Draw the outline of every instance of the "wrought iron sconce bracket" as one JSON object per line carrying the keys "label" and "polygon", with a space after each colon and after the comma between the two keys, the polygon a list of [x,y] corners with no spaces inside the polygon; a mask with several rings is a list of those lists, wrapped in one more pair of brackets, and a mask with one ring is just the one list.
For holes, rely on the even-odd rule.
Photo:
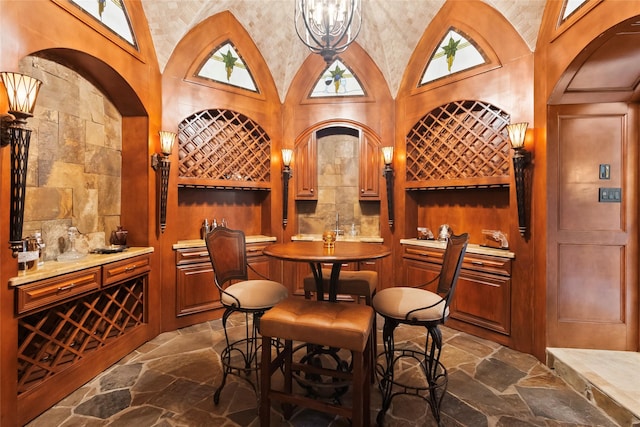
{"label": "wrought iron sconce bracket", "polygon": [[393,159],[393,146],[386,146],[381,148],[383,156],[384,164],[383,176],[385,177],[386,183],[387,200],[388,210],[388,222],[390,227],[393,227],[394,223],[393,194],[393,185],[394,173],[392,165]]}
{"label": "wrought iron sconce bracket", "polygon": [[513,156],[513,163],[515,179],[518,219],[518,226],[521,236],[525,236],[527,232],[527,217],[526,194],[527,189],[525,177],[526,167],[531,163],[531,154],[525,150],[524,145],[528,124],[527,122],[508,124],[507,129],[510,141],[514,151]]}
{"label": "wrought iron sconce bracket", "polygon": [[292,149],[283,148],[281,151],[282,155],[283,167],[282,175],[283,179],[283,204],[282,208],[283,216],[283,227],[286,227],[288,223],[288,205],[289,181],[293,175],[293,171],[290,167],[290,163],[294,154]]}
{"label": "wrought iron sconce bracket", "polygon": [[158,200],[158,207],[157,211],[158,215],[158,224],[161,233],[164,233],[166,226],[166,218],[167,208],[168,190],[170,167],[170,161],[169,157],[161,154],[156,153],[152,155],[151,162],[151,166],[157,173],[157,182],[159,199]]}
{"label": "wrought iron sconce bracket", "polygon": [[284,166],[282,174],[283,176],[283,227],[286,227],[288,223],[288,199],[289,185],[289,181],[293,175],[292,169],[288,166]]}
{"label": "wrought iron sconce bracket", "polygon": [[166,228],[166,221],[169,179],[170,173],[170,156],[174,142],[177,134],[167,131],[159,131],[160,139],[161,153],[156,153],[151,156],[151,166],[157,173],[157,183],[158,203],[157,210],[159,231],[162,235]]}
{"label": "wrought iron sconce bracket", "polygon": [[383,175],[386,181],[387,200],[388,210],[388,222],[390,227],[393,227],[394,223],[394,212],[393,189],[394,171],[391,165],[385,165]]}
{"label": "wrought iron sconce bracket", "polygon": [[9,106],[7,114],[2,114],[0,118],[0,146],[11,145],[11,195],[10,218],[10,238],[9,243],[13,257],[18,257],[18,252],[24,251],[24,241],[22,237],[24,214],[28,159],[29,146],[32,131],[27,126],[27,119],[32,117],[36,99],[42,84],[40,80],[19,73],[7,72],[1,72],[0,77],[6,89]]}

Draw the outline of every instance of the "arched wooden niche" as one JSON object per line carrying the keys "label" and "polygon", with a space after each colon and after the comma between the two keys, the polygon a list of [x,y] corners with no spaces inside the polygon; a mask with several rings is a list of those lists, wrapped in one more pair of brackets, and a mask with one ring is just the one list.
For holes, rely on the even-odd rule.
{"label": "arched wooden niche", "polygon": [[[295,200],[315,202],[298,204],[296,212],[301,214],[299,228],[301,233],[314,233],[333,223],[339,215],[340,226],[346,229],[354,225],[360,233],[378,235],[381,211],[380,204],[361,204],[361,202],[380,201],[381,197],[382,158],[380,138],[368,128],[352,121],[326,121],[308,129],[296,138],[292,163],[294,196]],[[340,158],[333,165],[322,160],[331,147],[322,146],[317,141],[336,141],[341,145],[335,148]],[[319,181],[339,183],[333,189],[329,189],[326,195],[319,194]]]}

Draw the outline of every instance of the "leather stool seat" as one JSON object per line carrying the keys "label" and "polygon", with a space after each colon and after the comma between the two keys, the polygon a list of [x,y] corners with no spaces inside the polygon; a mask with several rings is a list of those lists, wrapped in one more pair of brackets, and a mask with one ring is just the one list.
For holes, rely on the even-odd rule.
{"label": "leather stool seat", "polygon": [[[277,304],[263,315],[260,321],[260,332],[262,336],[262,359],[260,413],[261,427],[270,426],[271,399],[286,403],[350,418],[353,426],[369,426],[371,358],[371,334],[374,315],[372,308],[366,305],[350,304],[338,304],[330,302],[289,298]],[[352,393],[352,404],[350,408],[339,404],[324,402],[305,395],[293,392],[293,382],[294,372],[309,372],[321,375],[350,380]],[[350,350],[352,355],[352,370],[348,372],[293,362],[293,341],[327,347]],[[282,390],[272,390],[271,376],[284,365],[284,385]],[[272,359],[272,345],[275,338],[284,340],[284,349]]]}
{"label": "leather stool seat", "polygon": [[[376,294],[378,282],[378,274],[376,271],[364,270],[353,271],[345,270],[341,270],[339,276],[336,288],[336,295],[348,295],[356,297],[358,302],[359,298],[364,298],[365,304],[372,307],[373,298]],[[314,275],[310,274],[303,279],[303,283],[305,298],[309,299],[313,293],[317,291],[316,281]],[[375,354],[377,350],[377,325],[376,318],[374,315],[373,332],[371,335],[372,355],[372,366],[375,365]],[[327,294],[330,284],[331,269],[322,268],[323,287],[323,292]],[[375,374],[372,369],[372,374],[371,381],[375,382]]]}
{"label": "leather stool seat", "polygon": [[[336,288],[337,294],[343,294],[356,296],[365,298],[367,305],[371,305],[371,300],[376,291],[378,280],[378,275],[376,271],[361,270],[359,271],[340,271],[340,273]],[[303,281],[305,295],[308,299],[311,293],[316,292],[316,284],[314,276],[312,274],[305,277]],[[322,269],[323,285],[323,291],[328,293],[331,269]]]}

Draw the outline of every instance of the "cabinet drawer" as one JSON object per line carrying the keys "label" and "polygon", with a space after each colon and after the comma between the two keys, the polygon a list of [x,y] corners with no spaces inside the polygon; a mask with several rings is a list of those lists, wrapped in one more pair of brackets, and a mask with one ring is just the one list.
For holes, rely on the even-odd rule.
{"label": "cabinet drawer", "polygon": [[258,243],[250,243],[246,244],[246,251],[247,257],[251,257],[262,256],[263,254],[263,249],[273,243],[271,242],[262,242]]}
{"label": "cabinet drawer", "polygon": [[404,249],[404,257],[406,258],[437,263],[442,263],[444,252],[442,249],[424,247],[410,246],[406,246]]}
{"label": "cabinet drawer", "polygon": [[21,286],[17,288],[17,313],[20,314],[48,305],[60,302],[74,296],[93,290],[99,289],[100,285],[100,267],[92,268],[42,281],[33,284]]}
{"label": "cabinet drawer", "polygon": [[462,269],[501,275],[506,276],[511,276],[511,259],[475,254],[466,253],[463,262]]}
{"label": "cabinet drawer", "polygon": [[181,249],[176,251],[176,265],[181,265],[185,264],[198,263],[202,262],[209,261],[209,255],[206,247],[197,247],[199,248]]}
{"label": "cabinet drawer", "polygon": [[124,281],[128,279],[150,271],[150,255],[144,255],[104,265],[103,270],[102,283],[104,287],[115,283]]}

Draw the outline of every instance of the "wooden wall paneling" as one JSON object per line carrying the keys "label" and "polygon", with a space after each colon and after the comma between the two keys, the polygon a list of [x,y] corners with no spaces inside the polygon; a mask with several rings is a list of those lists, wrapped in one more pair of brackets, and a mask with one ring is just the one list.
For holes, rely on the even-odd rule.
{"label": "wooden wall paneling", "polygon": [[[446,2],[425,31],[410,59],[397,96],[396,151],[401,164],[399,170],[406,169],[405,138],[412,126],[429,111],[448,102],[470,99],[492,104],[510,114],[511,122],[527,121],[533,123],[533,55],[524,41],[496,10],[483,3]],[[415,225],[437,228],[442,223],[454,220],[461,225],[453,231],[461,232],[470,230],[470,243],[483,243],[482,229],[492,227],[502,229],[509,237],[510,248],[516,255],[513,265],[511,295],[511,335],[496,337],[500,342],[520,351],[532,352],[535,333],[544,335],[544,331],[535,331],[531,321],[537,308],[531,306],[534,297],[532,260],[534,247],[531,237],[543,232],[532,228],[525,238],[518,233],[517,207],[511,166],[509,173],[511,181],[509,190],[495,190],[478,189],[478,199],[483,201],[476,206],[465,198],[471,190],[427,191],[423,195],[401,190],[407,185],[405,177],[399,175],[397,182],[404,187],[398,190],[397,205],[400,212],[404,212],[403,229],[407,237],[415,237]],[[495,66],[467,74],[465,79],[453,78],[418,88],[418,82],[435,45],[451,25],[472,36],[482,49],[495,54],[488,56]],[[450,324],[472,333],[479,333],[452,319]],[[528,139],[526,146],[531,150],[533,141]],[[465,17],[480,17],[468,22]],[[464,213],[457,217],[460,206]],[[479,222],[474,215],[480,214]]]}
{"label": "wooden wall paneling", "polygon": [[[308,95],[320,75],[326,67],[324,60],[318,55],[310,54],[293,79],[283,105],[283,129],[282,137],[285,146],[290,146],[305,133],[331,123],[348,123],[353,126],[369,130],[383,145],[392,145],[394,140],[395,112],[394,104],[388,85],[378,67],[360,46],[355,41],[340,57],[347,66],[357,75],[367,94],[364,98],[308,99]],[[380,168],[378,177],[381,190],[380,227],[380,234],[386,244],[393,248],[399,239],[396,232],[397,226],[389,227],[386,200],[385,182]],[[290,193],[289,223],[283,235],[283,241],[290,240],[293,235],[297,234],[298,227],[294,200]],[[389,272],[389,277],[393,276],[395,256],[382,259],[382,271]],[[296,172],[294,168],[294,181]]]}
{"label": "wooden wall paneling", "polygon": [[[39,2],[35,9],[32,2],[9,2],[3,3],[0,25],[2,29],[2,42],[0,46],[0,70],[18,70],[18,64],[21,59],[34,52],[76,70],[103,90],[124,117],[149,117],[142,123],[137,121],[135,125],[144,127],[135,133],[139,136],[130,144],[131,150],[139,150],[141,159],[151,153],[147,134],[157,130],[160,113],[160,76],[147,23],[140,3],[125,0],[140,47],[140,52],[134,55],[91,25],[87,25],[54,2]],[[16,409],[16,361],[17,325],[13,315],[13,290],[5,286],[0,293],[0,326],[2,333],[2,345],[0,353],[0,425],[21,425],[27,415]],[[133,239],[143,244],[156,245],[156,238],[148,226],[147,215],[152,206],[148,196],[143,195],[124,210],[130,213],[137,211],[143,216],[135,222],[141,226],[133,232]],[[0,252],[0,277],[4,283],[17,274],[17,265],[6,244]],[[123,190],[131,183],[144,189],[152,181],[144,159],[141,164],[137,164],[131,179],[123,180]],[[118,358],[130,351],[133,339],[113,348],[113,356]],[[9,180],[1,179],[0,192],[3,200],[8,199]],[[138,338],[149,339],[153,333],[153,325],[141,329]],[[7,150],[2,150],[3,176],[9,171]],[[3,226],[0,234],[7,242],[9,233]],[[159,280],[159,274],[150,278],[152,288]],[[152,262],[157,270],[158,259],[154,256]],[[123,134],[129,133],[128,125],[124,125]],[[114,361],[105,359],[103,363],[109,364]],[[101,369],[100,363],[91,369]],[[31,412],[28,416],[38,415]]]}
{"label": "wooden wall paneling", "polygon": [[[170,182],[170,195],[174,193],[174,198],[169,200],[167,227],[164,238],[169,244],[163,248],[164,256],[172,261],[163,264],[162,301],[162,312],[167,314],[163,319],[162,330],[169,330],[213,319],[222,315],[218,310],[175,318],[176,288],[176,272],[172,244],[180,240],[199,238],[202,221],[206,218],[210,220],[215,217],[219,223],[224,216],[230,227],[241,229],[248,235],[263,234],[275,236],[278,240],[282,239],[282,206],[281,162],[282,132],[281,105],[274,81],[262,56],[247,32],[230,12],[225,11],[205,19],[189,31],[178,43],[164,70],[162,78],[163,110],[162,127],[177,132],[178,123],[196,112],[211,109],[226,109],[243,114],[261,126],[271,139],[270,155],[270,189],[253,191],[209,189],[177,188],[178,176],[176,168],[172,168]],[[193,76],[194,72],[212,50],[227,40],[232,42],[251,71],[260,93],[255,93],[214,82],[208,82]],[[280,269],[276,269],[274,273],[276,280],[280,274]],[[174,152],[172,159],[177,165],[178,159]]]}

